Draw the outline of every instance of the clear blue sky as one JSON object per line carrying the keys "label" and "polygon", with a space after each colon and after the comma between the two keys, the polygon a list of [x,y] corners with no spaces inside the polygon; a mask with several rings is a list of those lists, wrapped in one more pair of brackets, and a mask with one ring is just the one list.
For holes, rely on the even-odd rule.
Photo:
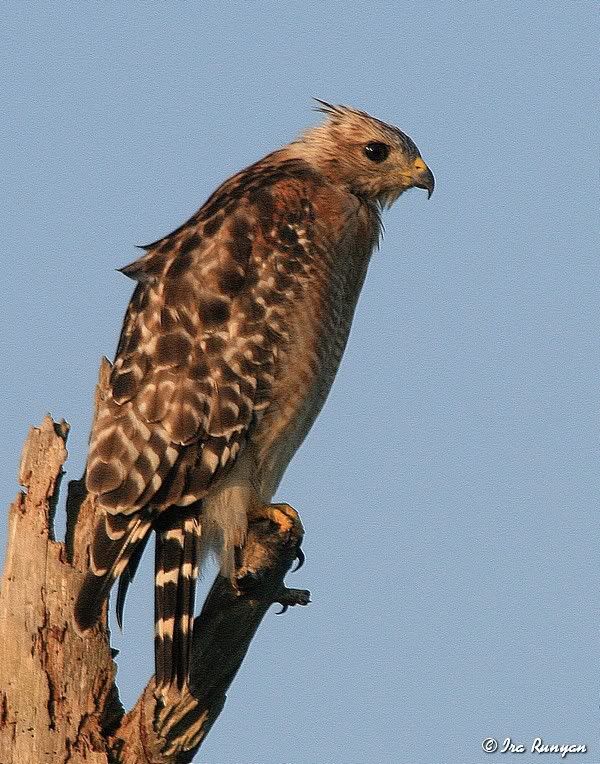
{"label": "clear blue sky", "polygon": [[[277,618],[269,612],[232,687],[224,712],[196,760],[210,764],[469,764],[517,759],[521,764],[541,758],[483,753],[483,738],[588,744],[585,763],[600,762],[599,726],[600,586],[598,377],[598,214],[597,2],[562,2],[216,3],[3,3],[0,29],[3,319],[0,325],[0,383],[3,419],[0,466],[2,507],[12,500],[20,447],[30,424],[49,412],[72,423],[68,478],[80,476],[84,461],[98,358],[113,353],[132,283],[114,270],[138,256],[133,246],[165,235],[193,213],[219,182],[315,122],[310,97],[354,105],[398,125],[414,139],[436,176],[436,191],[429,203],[423,191],[407,193],[385,217],[386,237],[370,268],[348,350],[328,404],[283,481],[278,496],[300,510],[305,526],[307,563],[289,584],[312,589],[314,604]],[[129,598],[124,635],[115,634],[122,697],[130,705],[152,669],[151,560],[147,559]]]}

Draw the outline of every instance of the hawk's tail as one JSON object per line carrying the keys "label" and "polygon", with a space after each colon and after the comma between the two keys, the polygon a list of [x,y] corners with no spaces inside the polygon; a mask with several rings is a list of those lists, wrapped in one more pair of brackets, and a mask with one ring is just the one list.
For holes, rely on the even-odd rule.
{"label": "hawk's tail", "polygon": [[190,669],[196,582],[198,577],[199,549],[201,526],[197,516],[184,515],[170,519],[170,524],[165,523],[156,529],[155,588],[155,668],[157,688],[164,689],[175,683],[181,690],[188,682]]}
{"label": "hawk's tail", "polygon": [[90,565],[75,604],[75,620],[79,630],[84,631],[94,626],[99,619],[102,607],[116,578],[125,572],[137,549],[145,546],[151,523],[148,517],[139,513],[132,515],[106,513],[97,525],[90,551]]}

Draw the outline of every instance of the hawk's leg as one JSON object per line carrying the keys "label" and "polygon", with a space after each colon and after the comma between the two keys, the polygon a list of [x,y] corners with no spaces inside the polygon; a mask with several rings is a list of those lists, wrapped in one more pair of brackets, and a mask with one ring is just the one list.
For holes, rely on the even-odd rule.
{"label": "hawk's leg", "polygon": [[[239,550],[234,585],[240,594],[251,594],[252,590],[263,586],[265,577],[269,575],[274,568],[284,568],[283,574],[289,571],[294,561],[299,560],[295,570],[302,566],[305,558],[300,546],[303,535],[303,528],[298,514],[289,504],[270,504],[257,507],[249,513],[248,522],[252,533],[260,536],[267,543],[255,544],[246,544]],[[290,594],[284,602],[285,592],[300,592],[301,590],[290,590],[280,586],[273,592],[272,602],[278,602],[285,607],[295,604],[307,604],[309,593],[303,591],[294,599]],[[281,555],[282,546],[288,554]]]}

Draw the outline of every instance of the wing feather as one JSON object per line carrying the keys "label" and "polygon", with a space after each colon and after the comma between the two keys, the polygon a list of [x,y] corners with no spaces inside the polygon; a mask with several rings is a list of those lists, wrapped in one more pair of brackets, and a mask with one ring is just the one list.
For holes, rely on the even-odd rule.
{"label": "wing feather", "polygon": [[230,468],[269,403],[279,357],[289,338],[285,315],[303,285],[297,274],[302,274],[311,255],[307,230],[315,219],[308,201],[315,178],[297,166],[246,174],[225,184],[189,222],[170,236],[151,245],[141,259],[122,270],[138,282],[126,315],[111,376],[111,395],[103,402],[91,438],[87,477],[88,488],[109,512],[131,514],[150,504],[159,509],[178,504],[187,505],[202,498],[215,480]]}

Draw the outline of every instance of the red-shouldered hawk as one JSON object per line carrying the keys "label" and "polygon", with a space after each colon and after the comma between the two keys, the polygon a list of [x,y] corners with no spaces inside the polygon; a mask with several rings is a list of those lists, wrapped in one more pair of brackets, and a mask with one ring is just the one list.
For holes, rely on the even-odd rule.
{"label": "red-shouldered hawk", "polygon": [[146,254],[122,271],[137,282],[124,322],[110,380],[110,393],[100,406],[91,436],[87,472],[87,488],[104,511],[93,538],[89,570],[75,606],[76,621],[81,631],[93,626],[116,578],[120,577],[116,612],[120,623],[124,597],[152,529],[156,534],[155,621],[156,684],[160,688],[186,685],[189,672],[195,589],[199,566],[209,550],[218,551],[223,575],[233,576],[235,549],[244,543],[248,510],[270,502],[288,464],[319,413],[337,373],[370,257],[381,235],[380,212],[413,186],[433,192],[435,180],[412,140],[401,131],[355,109],[319,102],[326,121],[226,181],[182,227],[145,248]]}

